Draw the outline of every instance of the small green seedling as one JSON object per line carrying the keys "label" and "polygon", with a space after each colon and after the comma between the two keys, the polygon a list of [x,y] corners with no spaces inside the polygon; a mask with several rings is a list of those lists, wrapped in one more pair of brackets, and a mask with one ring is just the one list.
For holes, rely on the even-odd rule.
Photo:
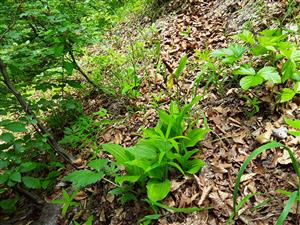
{"label": "small green seedling", "polygon": [[80,206],[80,203],[73,201],[76,196],[78,192],[77,191],[73,192],[70,196],[63,188],[62,193],[63,195],[63,199],[60,199],[52,200],[51,203],[56,204],[61,204],[62,206],[62,210],[61,214],[63,218],[66,214],[69,208],[69,207],[74,206]]}

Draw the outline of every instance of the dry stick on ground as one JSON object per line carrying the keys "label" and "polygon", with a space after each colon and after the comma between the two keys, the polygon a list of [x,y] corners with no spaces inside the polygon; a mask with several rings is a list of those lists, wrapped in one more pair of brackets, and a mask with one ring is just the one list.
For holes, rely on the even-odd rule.
{"label": "dry stick on ground", "polygon": [[36,125],[33,125],[35,129],[39,134],[43,136],[47,136],[47,142],[56,153],[57,153],[62,157],[69,163],[72,165],[75,165],[75,160],[72,155],[71,155],[62,148],[47,130],[44,126],[39,120],[29,107],[28,103],[25,100],[19,91],[16,90],[13,84],[10,79],[5,65],[1,59],[0,60],[0,71],[2,75],[4,83],[10,91],[17,99],[20,104],[27,115],[31,117],[35,120],[37,121]]}
{"label": "dry stick on ground", "polygon": [[81,68],[78,64],[74,56],[72,48],[70,46],[69,51],[69,53],[73,62],[73,64],[74,64],[76,68],[89,83],[97,90],[98,90],[98,86],[93,82]]}

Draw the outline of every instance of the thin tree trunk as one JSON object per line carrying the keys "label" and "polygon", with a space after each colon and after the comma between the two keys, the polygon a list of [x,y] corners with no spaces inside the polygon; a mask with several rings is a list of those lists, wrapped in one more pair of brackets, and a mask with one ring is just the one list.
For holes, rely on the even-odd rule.
{"label": "thin tree trunk", "polygon": [[10,79],[5,65],[1,59],[0,60],[0,71],[4,80],[3,80],[5,84],[10,91],[16,98],[22,107],[25,113],[32,118],[37,121],[37,125],[33,125],[35,129],[38,133],[42,135],[47,136],[47,142],[55,152],[59,154],[62,157],[69,163],[73,165],[75,165],[75,160],[72,155],[71,155],[63,149],[53,137],[47,130],[37,117],[34,112],[32,112],[28,104],[23,97],[20,92],[16,90],[13,84]]}

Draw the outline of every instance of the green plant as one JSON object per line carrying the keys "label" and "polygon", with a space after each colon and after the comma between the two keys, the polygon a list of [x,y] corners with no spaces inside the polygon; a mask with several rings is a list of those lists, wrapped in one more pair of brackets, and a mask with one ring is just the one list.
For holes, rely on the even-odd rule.
{"label": "green plant", "polygon": [[66,127],[64,130],[64,136],[63,138],[59,143],[63,145],[69,145],[76,149],[76,147],[80,148],[83,146],[87,146],[94,145],[97,140],[97,136],[94,135],[100,133],[104,130],[105,126],[112,123],[112,121],[102,118],[106,116],[107,112],[106,110],[102,108],[97,112],[93,113],[93,117],[88,116],[86,115],[82,115],[78,117],[77,118],[70,127]]}
{"label": "green plant", "polygon": [[[0,169],[3,170],[0,175],[0,184],[4,184],[9,187],[12,187],[19,183],[28,188],[35,189],[41,188],[46,189],[60,173],[55,171],[57,167],[61,167],[62,165],[54,160],[53,156],[53,163],[44,163],[44,164],[37,162],[38,158],[45,157],[49,150],[49,147],[46,143],[46,138],[36,135],[32,137],[28,134],[22,136],[19,133],[28,132],[25,123],[25,117],[24,120],[19,121],[3,120],[0,123],[3,132],[0,136],[0,141],[3,141],[0,145]],[[36,177],[41,171],[41,173],[45,170],[49,170],[47,177]]]}
{"label": "green plant", "polygon": [[74,206],[80,206],[80,203],[73,201],[76,196],[78,192],[77,191],[73,192],[70,196],[63,188],[62,192],[63,196],[63,199],[60,199],[52,200],[51,203],[56,204],[60,204],[62,205],[62,209],[61,214],[63,218],[66,214],[69,208],[69,207]]}
{"label": "green plant", "polygon": [[142,225],[149,225],[151,224],[153,220],[157,220],[159,219],[161,215],[159,214],[150,214],[152,215],[148,215],[144,216],[140,221],[139,219],[139,224]]}
{"label": "green plant", "polygon": [[257,113],[258,113],[260,109],[260,105],[261,101],[256,97],[251,98],[247,96],[242,96],[242,98],[246,100],[245,105],[247,109],[245,110],[246,112],[247,117],[251,117]]}
{"label": "green plant", "polygon": [[92,169],[77,170],[68,174],[68,175],[63,178],[63,180],[71,182],[76,189],[79,189],[95,183],[99,181],[104,178],[105,175],[110,176],[108,175],[112,176],[117,172],[117,168],[113,165],[115,164],[109,165],[108,162],[110,162],[106,159],[93,159],[95,160],[91,160],[87,165]]}
{"label": "green plant", "polygon": [[196,149],[189,150],[203,139],[210,130],[206,124],[204,128],[193,128],[195,121],[192,121],[187,127],[186,123],[190,120],[189,112],[196,101],[193,102],[181,108],[179,108],[175,102],[171,102],[169,113],[165,111],[159,111],[159,121],[156,127],[144,130],[144,136],[135,146],[128,148],[124,148],[118,145],[112,144],[106,144],[102,145],[103,149],[113,155],[117,163],[126,167],[126,175],[116,177],[116,182],[121,185],[126,182],[133,183],[138,183],[143,191],[147,191],[147,195],[151,202],[156,202],[164,199],[170,191],[170,187],[169,172],[175,169],[184,175],[197,173],[205,164],[203,161],[197,158],[191,157],[200,151]]}
{"label": "green plant", "polygon": [[300,135],[300,120],[293,120],[286,118],[285,119],[286,124],[287,124],[293,128],[297,130],[289,130],[288,133],[292,135],[297,136],[299,137]]}
{"label": "green plant", "polygon": [[[244,46],[235,44],[223,49],[213,51],[211,55],[217,58],[222,58],[221,63],[231,65],[231,71],[236,79],[243,75],[239,83],[244,90],[259,86],[265,82],[269,82],[269,86],[289,84],[288,80],[294,83],[292,88],[288,87],[284,88],[279,94],[279,102],[286,102],[292,99],[295,95],[300,93],[300,83],[299,85],[300,75],[298,70],[300,59],[300,51],[295,43],[288,41],[286,33],[280,29],[268,29],[261,32],[256,36],[249,31],[245,30],[241,33],[235,36],[235,38],[244,42]],[[240,64],[239,62],[244,54],[253,59],[247,64]]]}
{"label": "green plant", "polygon": [[[92,225],[93,223],[93,216],[89,216],[87,220],[84,224],[85,225]],[[78,222],[74,221],[75,225],[80,225]]]}
{"label": "green plant", "polygon": [[[299,164],[296,158],[294,153],[291,149],[284,145],[280,143],[274,141],[260,147],[252,152],[246,160],[245,160],[240,169],[237,176],[236,181],[234,188],[233,197],[234,211],[233,213],[227,222],[227,224],[230,224],[240,208],[256,193],[247,195],[238,205],[237,202],[238,192],[241,180],[241,178],[246,168],[253,159],[260,154],[265,151],[274,148],[282,148],[287,151],[292,161],[292,165],[299,179],[300,177],[300,169]],[[299,184],[298,190],[293,192],[289,197],[289,199],[279,217],[277,220],[276,225],[282,225],[284,222],[294,202],[298,199],[300,199],[300,186]]]}

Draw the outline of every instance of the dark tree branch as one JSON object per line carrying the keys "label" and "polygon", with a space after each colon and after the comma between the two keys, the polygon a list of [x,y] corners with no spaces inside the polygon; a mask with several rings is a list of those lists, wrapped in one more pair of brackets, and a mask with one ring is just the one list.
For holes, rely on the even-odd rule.
{"label": "dark tree branch", "polygon": [[69,53],[71,57],[72,61],[76,68],[82,75],[87,81],[88,82],[97,90],[98,90],[98,86],[93,82],[81,68],[78,64],[75,58],[71,47],[69,49]]}
{"label": "dark tree branch", "polygon": [[47,136],[47,142],[56,153],[57,153],[62,157],[69,163],[73,165],[75,165],[75,160],[72,155],[71,155],[62,148],[47,130],[37,117],[34,112],[32,112],[28,104],[23,97],[20,92],[16,90],[13,84],[10,79],[5,65],[1,59],[0,60],[0,71],[2,75],[4,83],[10,91],[16,98],[20,104],[26,114],[31,117],[35,120],[37,121],[37,123],[34,127],[35,129],[39,134]]}

